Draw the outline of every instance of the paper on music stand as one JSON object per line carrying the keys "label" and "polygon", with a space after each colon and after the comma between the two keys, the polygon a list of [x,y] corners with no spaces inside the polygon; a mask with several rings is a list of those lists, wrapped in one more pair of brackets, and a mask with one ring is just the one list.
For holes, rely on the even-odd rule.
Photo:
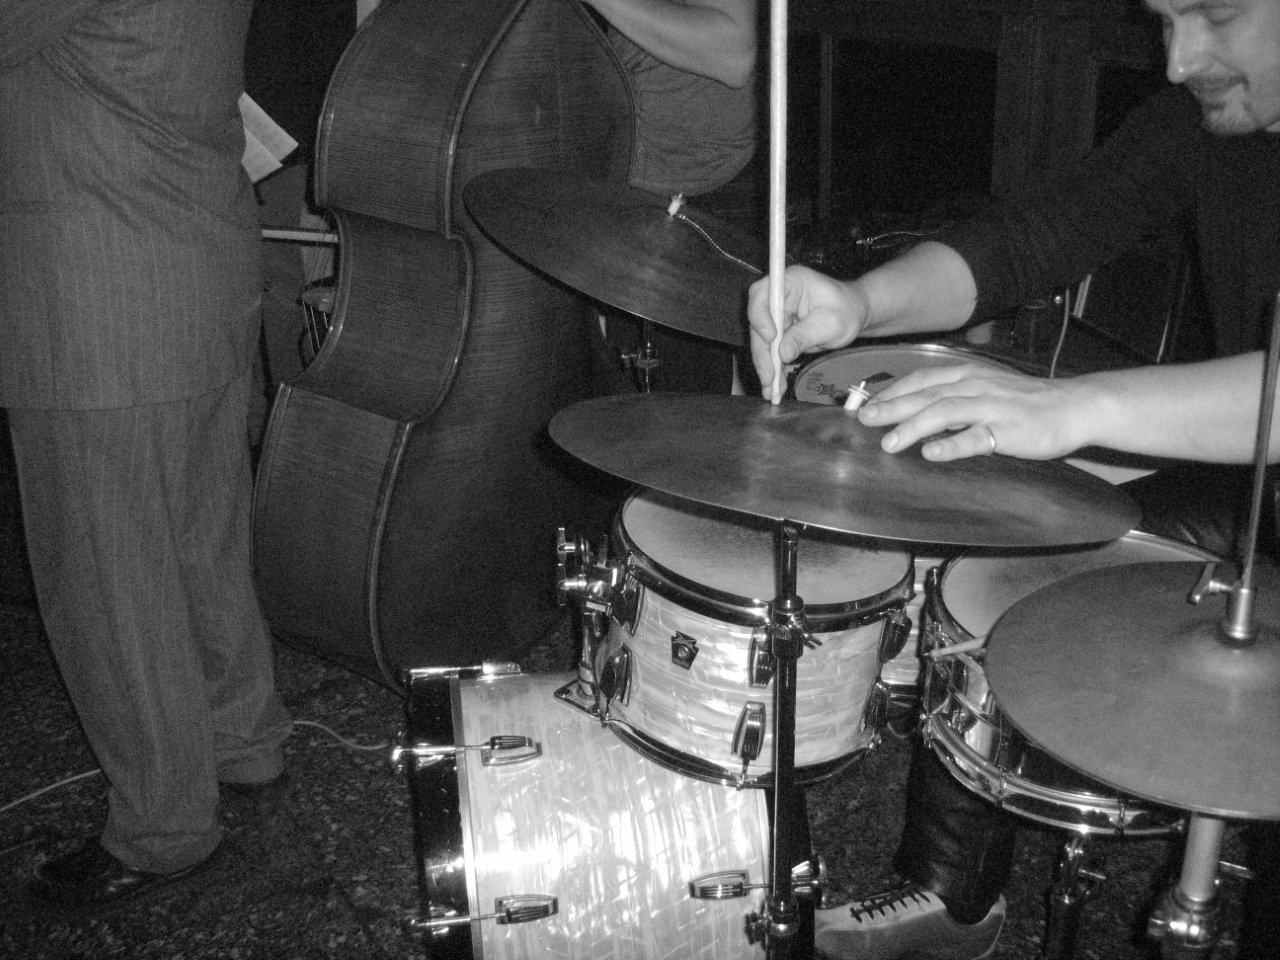
{"label": "paper on music stand", "polygon": [[299,144],[282,128],[246,93],[241,93],[239,100],[239,107],[243,122],[246,144],[241,163],[252,181],[256,183],[282,167],[282,162]]}

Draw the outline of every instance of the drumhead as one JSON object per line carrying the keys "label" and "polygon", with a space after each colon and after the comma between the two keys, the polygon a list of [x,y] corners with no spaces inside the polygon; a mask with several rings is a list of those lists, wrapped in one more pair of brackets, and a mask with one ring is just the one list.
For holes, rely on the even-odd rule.
{"label": "drumhead", "polygon": [[[621,524],[636,548],[649,559],[679,577],[746,600],[768,602],[776,597],[773,532],[765,521],[682,500],[654,491],[645,491],[632,497],[623,507]],[[834,605],[879,595],[895,586],[905,575],[910,559],[906,552],[884,548],[878,542],[862,540],[857,547],[839,534],[811,530],[800,538],[797,567],[797,593],[807,606]]]}
{"label": "drumhead", "polygon": [[[825,404],[843,403],[851,387],[879,373],[899,377],[918,369],[974,363],[1006,370],[1012,368],[989,356],[959,347],[939,344],[896,344],[860,346],[834,351],[812,361],[802,368],[795,378],[793,390],[796,400]],[[886,384],[878,384],[869,387],[873,395]]]}
{"label": "drumhead", "polygon": [[943,603],[955,623],[977,638],[987,636],[1002,614],[1020,600],[1041,588],[1071,575],[1093,569],[1145,562],[1188,561],[1200,562],[1220,559],[1214,555],[1191,545],[1133,530],[1120,539],[1093,548],[998,556],[967,554],[949,560],[941,570],[941,591]]}

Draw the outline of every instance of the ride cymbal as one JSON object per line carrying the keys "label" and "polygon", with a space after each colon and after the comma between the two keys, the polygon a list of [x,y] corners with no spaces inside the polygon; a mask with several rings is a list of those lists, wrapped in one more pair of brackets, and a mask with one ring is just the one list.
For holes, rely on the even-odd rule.
{"label": "ride cymbal", "polygon": [[776,407],[754,397],[675,394],[633,394],[585,400],[558,412],[550,424],[551,435],[567,452],[606,472],[678,497],[751,515],[870,537],[954,545],[1005,547],[1064,545],[1112,540],[1131,529],[1138,519],[1138,509],[1126,495],[1085,472],[1053,462],[1034,462],[993,455],[938,464],[922,459],[917,448],[898,454],[883,453],[878,443],[883,431],[861,425],[854,414],[840,408],[788,401]]}
{"label": "ride cymbal", "polygon": [[620,184],[598,182],[539,169],[515,168],[489,171],[470,180],[464,191],[466,205],[481,227],[501,246],[539,270],[602,303],[663,326],[727,344],[740,345],[746,342],[745,311],[747,286],[760,276],[764,245],[712,215],[684,205],[674,217],[667,212],[672,199]]}
{"label": "ride cymbal", "polygon": [[1225,598],[1214,595],[1193,606],[1187,599],[1203,569],[1200,563],[1144,563],[1080,573],[1049,585],[1013,605],[996,624],[986,655],[985,674],[1004,713],[1031,741],[1081,771],[1128,794],[1215,817],[1280,819],[1280,577],[1271,569],[1256,568],[1254,616],[1260,628],[1254,644],[1239,648],[1220,643],[1218,626],[1225,610]]}

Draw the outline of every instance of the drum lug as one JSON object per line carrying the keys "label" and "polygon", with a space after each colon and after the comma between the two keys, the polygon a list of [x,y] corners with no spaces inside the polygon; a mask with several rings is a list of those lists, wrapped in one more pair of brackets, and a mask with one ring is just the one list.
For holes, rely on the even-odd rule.
{"label": "drum lug", "polygon": [[[747,870],[726,870],[697,877],[689,883],[689,894],[693,899],[712,900],[724,900],[744,897],[751,891],[767,889],[769,885],[765,883],[749,883]],[[825,861],[820,857],[795,864],[791,872],[793,888],[797,890],[813,890],[825,882],[827,874]]]}
{"label": "drum lug", "polygon": [[634,636],[641,595],[641,586],[633,574],[628,574],[622,581],[621,587],[614,591],[612,609],[613,618],[630,636]]}
{"label": "drum lug", "polygon": [[497,735],[490,738],[486,744],[480,747],[482,766],[507,766],[529,761],[541,756],[542,748],[540,743],[528,737],[517,735]]}
{"label": "drum lug", "polygon": [[480,915],[464,915],[417,918],[410,921],[413,928],[439,933],[450,927],[481,921],[492,920],[501,925],[519,924],[546,919],[558,913],[558,898],[547,895],[535,894],[531,895],[515,895],[496,898],[494,912]]}
{"label": "drum lug", "polygon": [[747,870],[729,870],[700,876],[689,882],[689,896],[695,899],[706,900],[723,900],[745,897],[749,891],[764,888],[765,884],[749,884]]}
{"label": "drum lug", "polygon": [[540,742],[528,737],[515,734],[499,734],[491,737],[483,744],[441,746],[422,743],[408,744],[398,743],[392,748],[391,761],[401,771],[410,759],[416,764],[424,762],[435,762],[443,758],[455,757],[466,751],[479,751],[483,766],[502,766],[520,763],[535,759],[543,754]]}
{"label": "drum lug", "polygon": [[765,732],[765,706],[762,702],[750,701],[743,706],[735,729],[732,746],[732,753],[742,759],[744,776],[748,765],[759,757],[762,749]]}
{"label": "drum lug", "polygon": [[891,713],[892,693],[882,679],[877,678],[873,684],[869,693],[862,720],[863,729],[877,731],[882,730],[890,718]]}
{"label": "drum lug", "polygon": [[632,655],[630,649],[624,644],[615,652],[606,658],[597,673],[597,681],[598,691],[604,706],[601,715],[607,715],[607,705],[616,699],[625,705],[629,703],[631,689],[632,667]]}
{"label": "drum lug", "polygon": [[913,624],[909,615],[904,607],[896,607],[886,618],[883,625],[878,654],[879,663],[883,664],[891,660],[900,654],[909,638]]}
{"label": "drum lug", "polygon": [[690,670],[699,651],[697,640],[681,632],[676,631],[671,638],[671,663],[685,670]]}
{"label": "drum lug", "polygon": [[767,687],[774,677],[776,662],[770,651],[766,628],[757,628],[753,635],[749,649],[748,676],[748,684],[753,687]]}

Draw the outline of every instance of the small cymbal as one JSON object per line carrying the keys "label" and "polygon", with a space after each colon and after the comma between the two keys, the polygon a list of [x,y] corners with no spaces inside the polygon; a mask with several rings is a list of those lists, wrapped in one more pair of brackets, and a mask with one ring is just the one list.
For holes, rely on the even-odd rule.
{"label": "small cymbal", "polygon": [[1051,584],[1015,604],[996,624],[985,659],[986,677],[1004,713],[1032,741],[1071,766],[1130,795],[1147,798],[1172,807],[1217,817],[1280,819],[1280,577],[1273,570],[1256,569],[1254,612],[1260,634],[1253,645],[1237,649],[1218,642],[1218,625],[1225,611],[1225,597],[1208,597],[1194,606],[1187,599],[1203,568],[1199,563],[1146,563],[1085,572]]}
{"label": "small cymbal", "polygon": [[463,193],[468,208],[484,230],[511,253],[554,278],[607,305],[676,330],[735,346],[745,343],[746,287],[761,275],[762,244],[710,214],[685,205],[674,218],[667,211],[672,199],[620,184],[596,182],[547,170],[515,168],[489,171],[470,180]]}
{"label": "small cymbal", "polygon": [[893,455],[879,449],[881,430],[865,427],[843,408],[788,401],[776,407],[756,397],[667,394],[626,394],[583,401],[558,412],[550,424],[551,435],[567,452],[613,475],[685,499],[746,514],[869,537],[953,545],[1015,547],[1087,543],[1115,539],[1137,522],[1138,510],[1127,496],[1091,475],[1057,463],[1026,461],[996,455],[938,464],[924,460],[916,449]]}

